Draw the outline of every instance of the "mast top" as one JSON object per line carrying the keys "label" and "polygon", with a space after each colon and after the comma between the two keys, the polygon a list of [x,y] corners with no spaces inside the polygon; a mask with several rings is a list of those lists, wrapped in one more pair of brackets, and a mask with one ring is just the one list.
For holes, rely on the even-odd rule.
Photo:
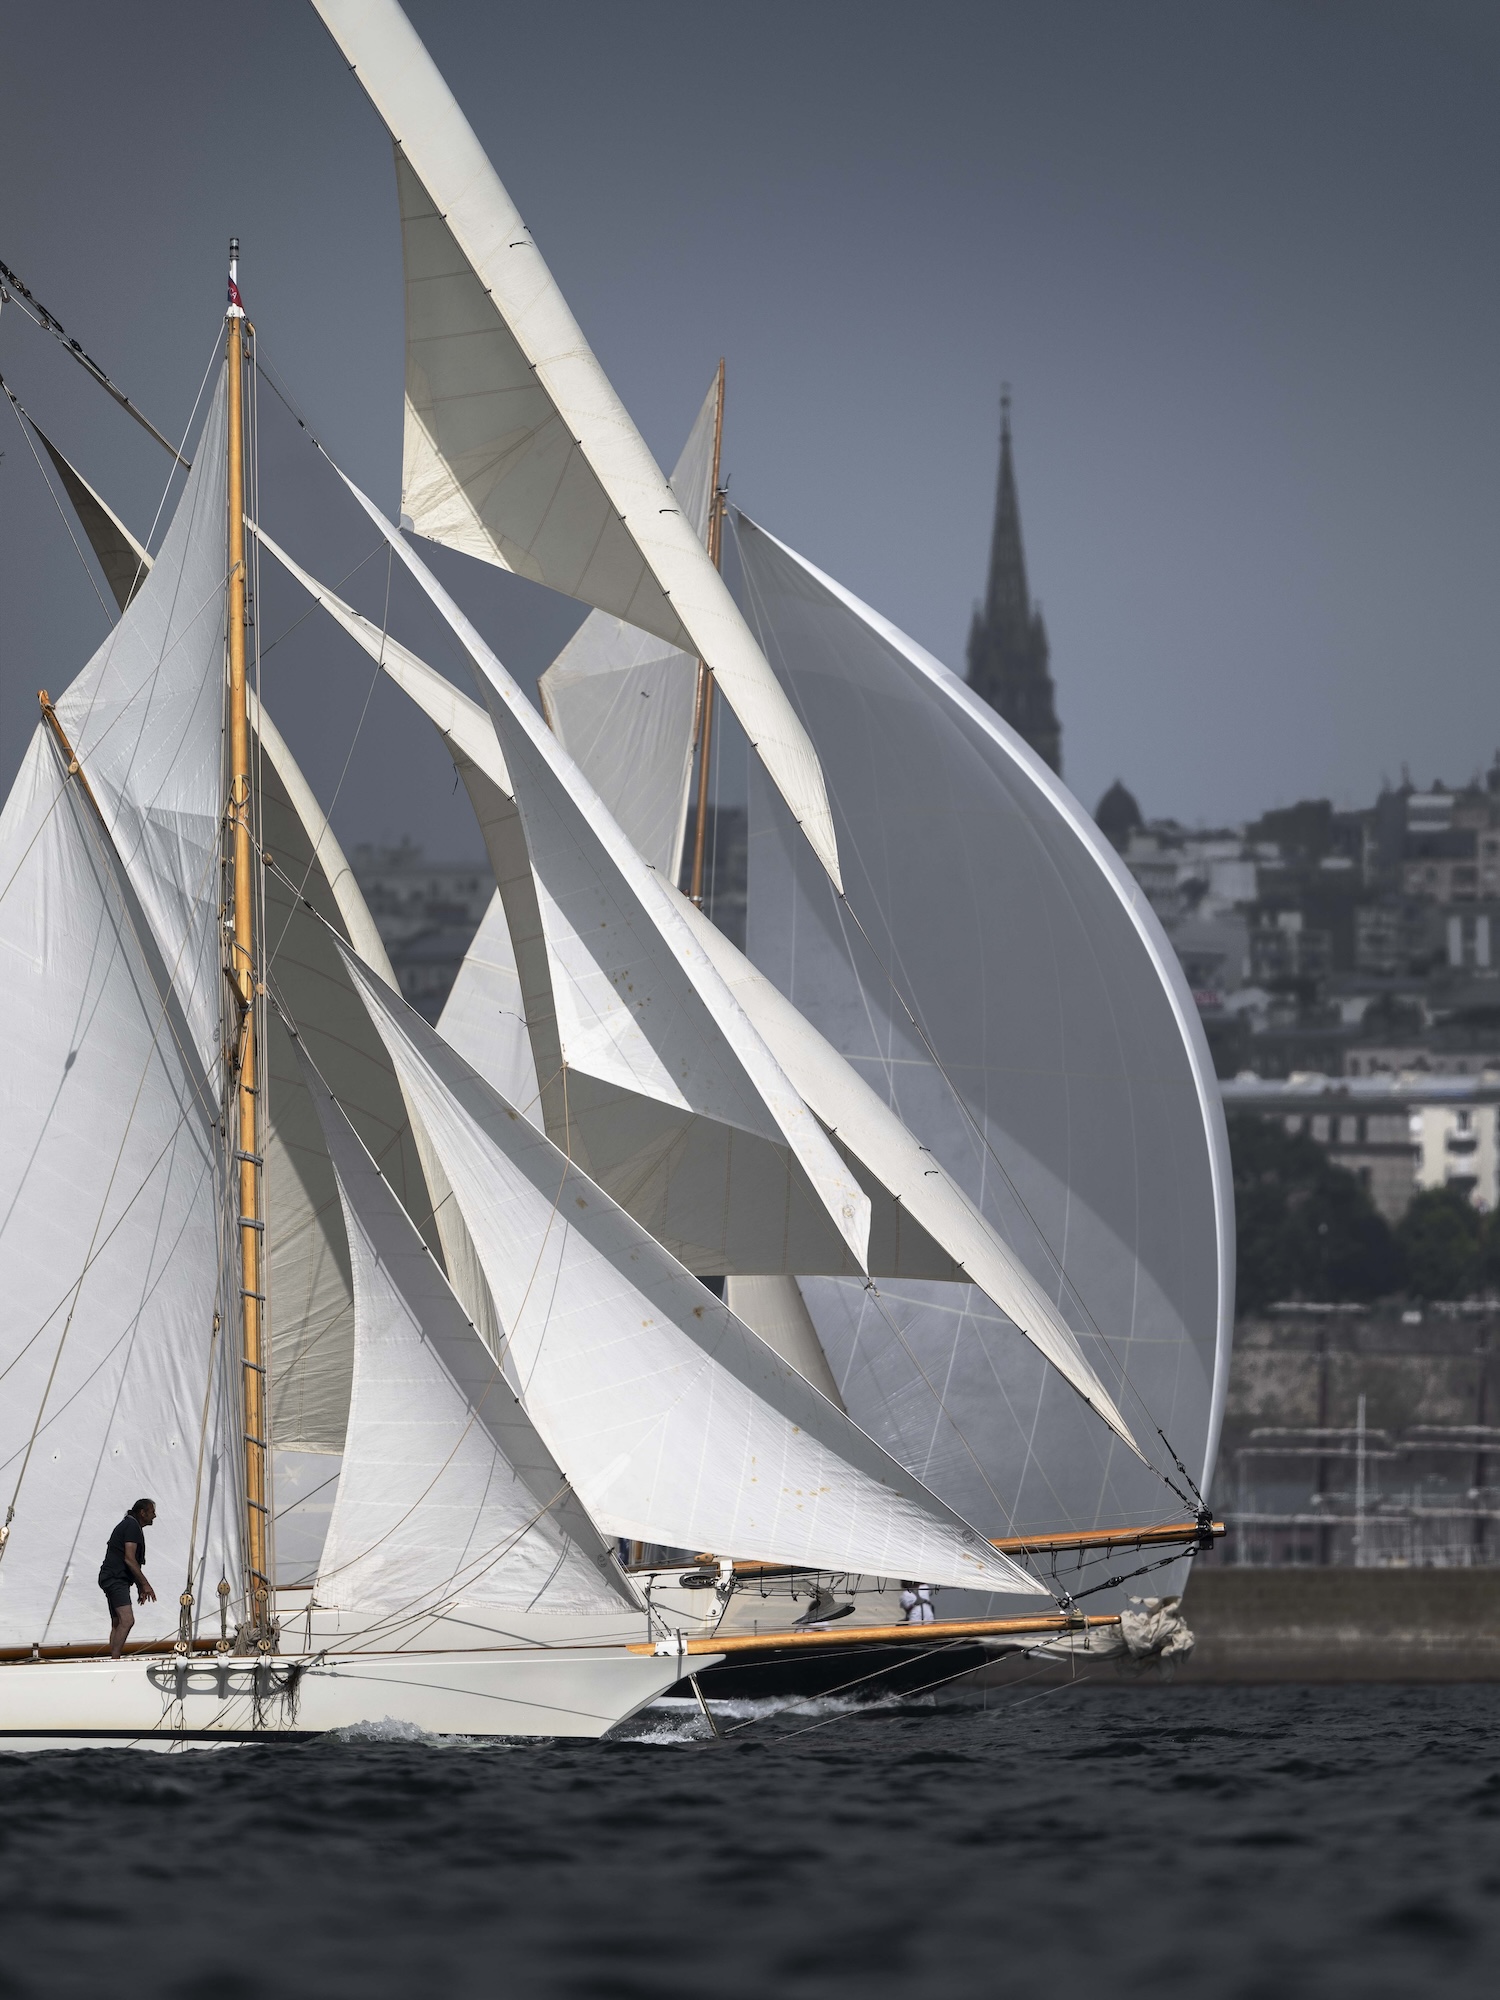
{"label": "mast top", "polygon": [[228,300],[226,318],[245,318],[237,281],[239,250],[239,239],[233,236],[230,240],[227,296]]}

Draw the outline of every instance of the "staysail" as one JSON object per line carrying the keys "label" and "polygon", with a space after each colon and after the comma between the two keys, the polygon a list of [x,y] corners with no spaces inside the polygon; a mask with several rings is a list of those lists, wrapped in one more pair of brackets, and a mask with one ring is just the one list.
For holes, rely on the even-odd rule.
{"label": "staysail", "polygon": [[412,1224],[314,1070],[306,1076],[338,1185],[352,1259],[356,1324],[352,1391],[344,1459],[315,1589],[319,1605],[414,1617],[485,1604],[527,1611],[615,1614],[632,1604],[594,1528]]}
{"label": "staysail", "polygon": [[315,0],[318,11],[395,140],[407,297],[407,394],[402,507],[414,530],[607,611],[704,661],[827,873],[839,881],[837,848],[817,758],[712,562],[591,350],[536,246],[447,85],[395,0]]}
{"label": "staysail", "polygon": [[[845,908],[804,864],[778,805],[754,787],[749,949],[758,966],[926,1143],[1050,1295],[1138,1430],[1149,1413],[1206,1487],[1225,1393],[1233,1298],[1233,1228],[1223,1124],[1196,1015],[1170,948],[1132,881],[1062,784],[972,692],[909,638],[743,516],[736,537],[746,609],[823,756],[852,874]],[[996,1509],[1018,1529],[1155,1518],[1163,1487],[1097,1430],[977,1290],[892,1280],[871,1294],[833,1279],[810,1279],[802,1287],[852,1413],[959,1508]]]}

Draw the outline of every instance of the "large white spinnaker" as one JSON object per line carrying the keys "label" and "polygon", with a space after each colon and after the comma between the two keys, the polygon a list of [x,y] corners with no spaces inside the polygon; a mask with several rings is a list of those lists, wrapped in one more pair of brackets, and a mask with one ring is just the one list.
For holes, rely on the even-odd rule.
{"label": "large white spinnaker", "polygon": [[[642,856],[672,884],[679,878],[689,798],[697,688],[696,662],[681,650],[609,613],[593,611],[540,679],[539,687],[546,718]],[[712,498],[713,441],[718,411],[718,381],[715,377],[669,483],[699,539],[705,535]]]}
{"label": "large white spinnaker", "polygon": [[137,1498],[153,1497],[160,1513],[148,1547],[160,1601],[140,1613],[140,1637],[175,1631],[192,1535],[197,1616],[214,1609],[221,1575],[241,1602],[237,1369],[229,1333],[237,1301],[221,1285],[217,992],[218,802],[224,601],[224,421],[222,388],[210,411],[192,472],[152,574],[94,659],[55,705],[77,758],[69,760],[48,724],[38,726],[0,821],[0,1100],[6,1106],[0,1160],[0,1504],[10,1515],[0,1571],[0,1644],[101,1642],[108,1626],[96,1576],[109,1531]]}
{"label": "large white spinnaker", "polygon": [[1043,1589],[930,1493],[744,1325],[522,1116],[494,1093],[436,1033],[350,956],[351,969],[443,1163],[478,1249],[504,1328],[506,1374],[594,1522],[608,1533],[678,1546],[701,1547],[818,1568],[1010,1591]]}
{"label": "large white spinnaker", "polygon": [[395,141],[407,301],[407,385],[402,509],[416,531],[605,610],[704,661],[824,868],[838,881],[838,853],[817,758],[707,552],[592,351],[524,224],[447,85],[396,0],[315,0],[318,11]]}
{"label": "large white spinnaker", "polygon": [[[805,864],[777,803],[753,786],[749,950],[756,963],[925,1143],[1053,1298],[1089,1358],[1138,1428],[1147,1411],[1206,1487],[1225,1394],[1233,1301],[1233,1222],[1227,1150],[1211,1065],[1176,958],[1135,884],[1064,786],[968,687],[878,614],[742,516],[735,539],[746,609],[822,753],[851,871],[846,910]],[[993,1493],[1018,1531],[1155,1518],[1176,1504],[1135,1460],[1112,1446],[977,1290],[892,1280],[871,1295],[833,1279],[811,1278],[802,1287],[852,1413],[959,1508],[972,1512]]]}
{"label": "large white spinnaker", "polygon": [[314,1591],[318,1605],[417,1619],[484,1605],[524,1612],[617,1614],[635,1607],[594,1528],[413,1225],[321,1080],[309,1068],[305,1075],[338,1185],[352,1261],[355,1313],[352,1393],[342,1469]]}

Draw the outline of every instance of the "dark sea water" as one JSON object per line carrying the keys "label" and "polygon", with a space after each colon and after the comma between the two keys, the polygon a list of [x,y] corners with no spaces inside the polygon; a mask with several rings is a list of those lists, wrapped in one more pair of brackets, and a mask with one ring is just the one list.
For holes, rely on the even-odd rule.
{"label": "dark sea water", "polygon": [[703,1742],[684,1708],[649,1711],[626,1742],[467,1747],[375,1739],[165,1757],[120,1750],[0,1758],[0,1995],[318,1996],[457,1995],[782,1997],[847,1996],[1196,1996],[1200,1999],[1500,1994],[1500,1687],[1250,1689],[1112,1686],[992,1693],[988,1705],[735,1711],[748,1726],[721,1743]]}

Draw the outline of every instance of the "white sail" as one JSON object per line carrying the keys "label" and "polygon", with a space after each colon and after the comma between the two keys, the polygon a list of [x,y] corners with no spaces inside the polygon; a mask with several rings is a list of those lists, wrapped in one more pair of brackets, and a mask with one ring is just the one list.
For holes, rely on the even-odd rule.
{"label": "white sail", "polygon": [[352,1393],[343,1466],[314,1591],[319,1606],[412,1616],[487,1604],[529,1611],[616,1614],[633,1601],[611,1569],[602,1542],[425,1245],[315,1072],[306,1075],[337,1181],[352,1258],[356,1328]]}
{"label": "white sail", "polygon": [[242,1456],[230,1332],[237,1303],[221,1290],[215,1027],[206,1035],[208,1001],[217,1008],[218,774],[223,598],[222,518],[223,398],[212,409],[195,468],[153,574],[105,646],[56,705],[81,759],[72,773],[48,727],[39,727],[0,821],[0,960],[4,973],[0,1071],[6,1142],[0,1157],[0,1378],[0,1502],[14,1509],[0,1574],[0,1636],[5,1644],[99,1642],[108,1624],[95,1578],[110,1528],[138,1497],[155,1498],[160,1514],[148,1550],[161,1602],[141,1616],[142,1635],[173,1631],[197,1511],[193,1588],[201,1616],[222,1574],[241,1598],[236,1468]]}
{"label": "white sail", "polygon": [[503,902],[497,890],[465,955],[438,1022],[439,1031],[501,1095],[524,1110],[535,1124],[541,1121],[536,1074],[526,1023],[525,1003]]}
{"label": "white sail", "polygon": [[[1070,1325],[1080,1348],[1140,1427],[1148,1411],[1205,1485],[1213,1465],[1232,1325],[1233,1231],[1227,1153],[1210,1062],[1175,957],[1133,882],[1069,793],[984,703],[921,648],[780,542],[741,519],[737,551],[762,640],[822,750],[847,849],[860,858],[848,899],[871,944],[803,861],[777,804],[754,788],[749,947],[756,964],[888,1103],[1015,1251]],[[1160,1482],[1108,1444],[976,1290],[899,1281],[881,1284],[881,1300],[834,1280],[812,1279],[802,1287],[851,1411],[962,1510],[999,1504],[1018,1528],[1156,1518],[1164,1499]],[[892,993],[892,982],[918,1014],[941,1068]]]}
{"label": "white sail", "polygon": [[446,1168],[485,1267],[505,1331],[507,1376],[594,1521],[608,1533],[815,1567],[1011,1591],[1045,1588],[1001,1556],[758,1339],[518,1112],[503,1103],[436,1033],[350,957],[351,969]]}
{"label": "white sail", "polygon": [[828,874],[839,881],[837,847],[816,757],[719,575],[581,332],[549,271],[461,110],[396,0],[315,0],[319,12],[395,140],[407,295],[407,386],[403,510],[415,530],[621,617],[705,662]]}
{"label": "white sail", "polygon": [[[594,610],[540,679],[539,688],[546,718],[645,860],[674,884],[680,872],[691,779],[694,717],[697,698],[696,660],[611,614]],[[717,376],[702,406],[669,482],[685,516],[701,539],[705,534],[712,497],[713,442],[718,403]]]}
{"label": "white sail", "polygon": [[779,1273],[728,1277],[724,1296],[731,1312],[841,1410],[845,1407],[795,1277]]}
{"label": "white sail", "polygon": [[118,624],[55,706],[152,930],[178,1004],[186,1015],[204,1074],[217,1074],[220,1041],[219,838],[226,561],[225,520],[225,385],[221,377],[183,493],[155,565]]}

